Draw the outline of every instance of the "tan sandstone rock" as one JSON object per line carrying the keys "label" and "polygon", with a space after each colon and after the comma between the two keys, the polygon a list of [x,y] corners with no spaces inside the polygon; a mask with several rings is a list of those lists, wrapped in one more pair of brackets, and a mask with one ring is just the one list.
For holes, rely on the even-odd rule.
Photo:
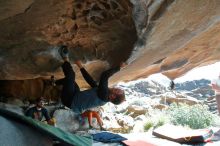
{"label": "tan sandstone rock", "polygon": [[[110,79],[111,84],[121,81],[128,81],[148,76],[154,73],[160,72],[172,79],[179,77],[195,67],[206,65],[219,61],[220,51],[220,1],[218,0],[174,0],[151,1],[149,0],[138,1],[120,0],[90,0],[86,1],[72,0],[59,1],[55,0],[9,0],[0,2],[0,66],[1,64],[0,77],[1,80],[22,80],[40,78],[48,78],[53,74],[59,78],[63,77],[60,68],[60,59],[56,46],[62,44],[67,45],[70,49],[70,58],[72,65],[74,59],[81,59],[97,81],[101,72],[110,67],[119,64],[119,62],[127,60],[128,66]],[[82,76],[77,76],[77,80],[81,87],[89,87],[82,80]],[[95,64],[94,61],[99,62],[99,66]],[[24,83],[16,84],[21,87]],[[18,93],[14,91],[12,94]]]}

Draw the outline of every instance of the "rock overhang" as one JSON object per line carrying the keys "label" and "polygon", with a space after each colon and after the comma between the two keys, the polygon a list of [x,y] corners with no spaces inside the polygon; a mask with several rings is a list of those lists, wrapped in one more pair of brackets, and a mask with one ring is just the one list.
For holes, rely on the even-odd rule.
{"label": "rock overhang", "polygon": [[[118,65],[121,61],[127,60],[137,39],[137,36],[134,22],[132,18],[132,4],[127,0],[116,1],[116,0],[105,1],[101,0],[94,0],[82,1],[74,0],[58,1],[54,0],[40,1],[23,0],[24,5],[22,7],[20,1],[14,3],[10,0],[6,2],[2,2],[3,6],[0,11],[8,10],[8,13],[2,13],[1,19],[0,40],[0,51],[1,49],[0,62],[2,68],[0,72],[0,80],[18,80],[31,79],[41,77],[47,77],[54,73],[60,75],[61,71],[59,68],[61,63],[61,59],[57,51],[59,45],[67,45],[70,51],[70,59],[72,64],[74,59],[79,59],[87,64],[92,61],[98,60],[109,63],[107,67]],[[100,67],[96,69],[100,72],[102,71]]]}
{"label": "rock overhang", "polygon": [[[2,7],[0,11],[8,10],[8,13],[1,13],[0,26],[0,63],[2,67],[0,74],[0,80],[16,80],[31,79],[41,77],[48,77],[53,74],[61,78],[62,74],[60,67],[59,55],[55,51],[54,46],[62,44],[69,46],[71,52],[70,57],[72,63],[75,56],[79,59],[82,59],[89,71],[95,70],[94,78],[98,79],[98,75],[104,70],[119,63],[121,61],[127,60],[130,64],[124,69],[111,78],[111,83],[115,83],[122,80],[127,81],[147,76],[151,74],[160,72],[172,79],[181,76],[193,68],[204,65],[207,65],[218,61],[220,56],[220,43],[219,39],[220,33],[219,16],[220,4],[218,0],[209,1],[203,1],[191,0],[183,1],[163,0],[159,2],[144,0],[138,1],[130,0],[113,1],[96,0],[82,1],[75,0],[57,1],[53,0],[39,1],[23,0],[23,6],[20,2],[12,3],[10,0],[6,2],[2,2]],[[92,61],[105,62],[101,67],[93,67]],[[76,78],[80,81],[82,78]]]}

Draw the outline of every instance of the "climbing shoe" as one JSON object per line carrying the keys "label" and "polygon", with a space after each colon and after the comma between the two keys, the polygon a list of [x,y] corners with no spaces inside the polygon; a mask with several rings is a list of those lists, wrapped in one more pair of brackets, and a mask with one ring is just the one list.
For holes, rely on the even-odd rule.
{"label": "climbing shoe", "polygon": [[61,47],[60,45],[58,52],[59,50],[59,53],[62,58],[63,59],[68,58],[69,53],[68,50],[67,46],[62,45]]}

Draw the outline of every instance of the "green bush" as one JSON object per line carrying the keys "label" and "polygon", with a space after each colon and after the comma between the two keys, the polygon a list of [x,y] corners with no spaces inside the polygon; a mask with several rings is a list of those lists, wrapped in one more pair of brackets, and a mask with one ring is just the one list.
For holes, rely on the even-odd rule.
{"label": "green bush", "polygon": [[159,127],[165,124],[165,119],[161,118],[162,119],[159,119],[154,127],[155,128]]}
{"label": "green bush", "polygon": [[169,109],[168,112],[169,117],[170,115],[170,121],[175,125],[189,126],[190,128],[195,129],[205,128],[211,125],[213,121],[213,115],[209,110],[208,112],[208,107],[203,105],[198,104],[191,106],[185,104],[181,104],[177,105],[178,104],[172,104]]}
{"label": "green bush", "polygon": [[145,123],[144,127],[144,131],[148,131],[150,129],[154,126],[154,123],[151,121],[149,121]]}
{"label": "green bush", "polygon": [[152,128],[154,129],[165,124],[166,123],[168,123],[169,119],[168,120],[164,112],[160,111],[155,111],[152,115],[147,118],[149,119],[144,125],[144,131],[147,131]]}

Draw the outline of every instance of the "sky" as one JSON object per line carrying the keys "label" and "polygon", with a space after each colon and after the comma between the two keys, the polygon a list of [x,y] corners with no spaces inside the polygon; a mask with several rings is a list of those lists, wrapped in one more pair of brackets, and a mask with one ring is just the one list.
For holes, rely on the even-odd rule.
{"label": "sky", "polygon": [[218,78],[220,71],[220,62],[217,62],[217,63],[210,65],[197,68],[194,69],[188,72],[188,73],[183,76],[179,78],[175,79],[175,82],[182,82],[194,80],[203,79],[207,79],[212,80]]}
{"label": "sky", "polygon": [[[206,66],[195,68],[188,72],[183,76],[174,80],[175,83],[180,83],[188,81],[204,79],[212,80],[218,78],[220,71],[220,62],[219,62]],[[160,73],[158,73],[156,74],[150,75],[149,77],[144,79],[139,79],[139,80],[128,82],[132,84],[140,81],[151,80],[152,80],[156,81],[165,86],[169,86],[170,82],[170,79]],[[128,83],[123,83],[126,84]]]}

